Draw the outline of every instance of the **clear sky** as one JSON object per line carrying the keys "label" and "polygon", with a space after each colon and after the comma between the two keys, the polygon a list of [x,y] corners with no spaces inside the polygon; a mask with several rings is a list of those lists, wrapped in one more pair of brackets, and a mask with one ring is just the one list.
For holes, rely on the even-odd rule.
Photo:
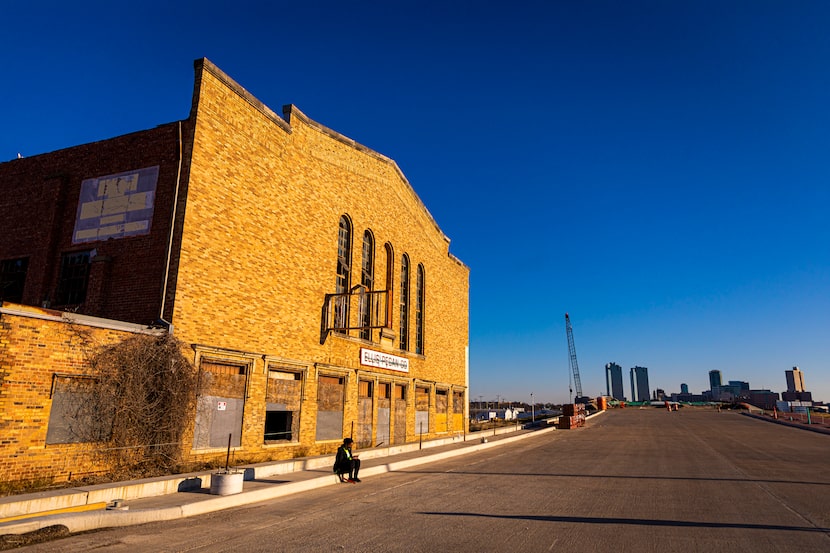
{"label": "clear sky", "polygon": [[651,387],[678,393],[683,382],[696,394],[708,388],[708,370],[720,369],[725,380],[748,380],[752,388],[786,389],[784,371],[798,365],[816,399],[830,401],[830,4],[824,0],[634,0],[278,2],[280,1],[30,1],[5,3],[0,14],[0,160],[33,155],[148,128],[187,117],[191,100],[194,58],[207,57],[274,111],[291,102],[313,119],[395,160],[451,242],[451,251],[470,267],[470,398],[567,402],[569,375],[564,313],[570,312],[584,393],[594,396],[605,392],[604,365],[612,360],[622,365],[627,396],[629,367],[648,366]]}

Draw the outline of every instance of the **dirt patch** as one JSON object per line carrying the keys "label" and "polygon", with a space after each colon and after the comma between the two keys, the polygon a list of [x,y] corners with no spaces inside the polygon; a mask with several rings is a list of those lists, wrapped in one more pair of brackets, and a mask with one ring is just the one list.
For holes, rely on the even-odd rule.
{"label": "dirt patch", "polygon": [[70,533],[67,527],[63,525],[52,525],[34,531],[21,534],[10,534],[0,535],[0,551],[15,549],[21,547],[37,544],[69,536]]}

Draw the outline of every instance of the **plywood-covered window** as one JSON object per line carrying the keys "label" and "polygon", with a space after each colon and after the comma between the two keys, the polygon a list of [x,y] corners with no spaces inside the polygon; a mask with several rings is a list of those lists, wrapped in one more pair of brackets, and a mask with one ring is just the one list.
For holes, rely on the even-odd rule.
{"label": "plywood-covered window", "polygon": [[345,380],[342,376],[319,375],[317,383],[317,418],[316,439],[320,441],[341,439],[343,431]]}
{"label": "plywood-covered window", "polygon": [[202,394],[198,399],[194,438],[194,449],[226,447],[229,445],[238,448],[241,444],[242,421],[249,365],[230,361],[202,358],[200,365],[200,381]]}
{"label": "plywood-covered window", "polygon": [[453,394],[453,412],[457,414],[458,412],[463,414],[464,410],[464,391],[454,391]]}
{"label": "plywood-covered window", "polygon": [[452,430],[457,431],[463,429],[465,424],[465,395],[464,391],[457,390],[459,391],[453,391],[453,405]]}
{"label": "plywood-covered window", "polygon": [[416,386],[415,391],[415,434],[425,434],[429,433],[429,418],[430,396],[430,390],[428,387]]}
{"label": "plywood-covered window", "polygon": [[268,379],[266,389],[266,413],[264,433],[264,440],[266,444],[286,442],[295,442],[299,440],[299,427],[302,391],[302,373],[271,366],[268,371]]}
{"label": "plywood-covered window", "polygon": [[448,429],[448,390],[442,389],[436,389],[435,406],[435,432],[446,432]]}
{"label": "plywood-covered window", "polygon": [[373,433],[373,402],[374,382],[369,380],[360,380],[358,384],[358,413],[356,433],[354,437],[358,447],[369,447],[372,445]]}
{"label": "plywood-covered window", "polygon": [[95,393],[95,379],[87,376],[77,375],[62,375],[54,374],[53,378],[51,396],[52,400],[46,437],[46,444],[78,443],[103,441],[109,438],[109,432],[112,422],[112,414],[98,413],[93,413],[88,407],[90,396]]}
{"label": "plywood-covered window", "polygon": [[393,386],[393,397],[392,406],[394,430],[393,437],[393,443],[398,444],[406,442],[406,437],[407,431],[406,422],[407,404],[406,400],[407,396],[407,388],[406,384],[395,383]]}

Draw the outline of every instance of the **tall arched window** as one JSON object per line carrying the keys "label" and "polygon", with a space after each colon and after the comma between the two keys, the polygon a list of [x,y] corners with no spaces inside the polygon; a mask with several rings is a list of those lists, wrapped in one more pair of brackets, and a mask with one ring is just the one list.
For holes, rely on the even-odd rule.
{"label": "tall arched window", "polygon": [[409,272],[410,268],[408,255],[404,254],[401,262],[400,285],[400,323],[399,342],[401,350],[409,350],[409,280],[410,279]]}
{"label": "tall arched window", "polygon": [[345,333],[345,328],[348,327],[348,298],[347,294],[350,286],[351,246],[351,223],[347,216],[340,216],[338,235],[337,266],[336,288],[335,293],[344,295],[338,295],[335,300],[334,327],[338,332]]}
{"label": "tall arched window", "polygon": [[[361,272],[361,283],[364,287],[366,292],[372,291],[374,287],[374,239],[372,234],[369,230],[365,230],[363,237],[362,259]],[[360,337],[367,340],[371,340],[372,311],[374,303],[372,295],[365,294],[361,296],[360,307],[360,316],[361,324]]]}
{"label": "tall arched window", "polygon": [[415,319],[416,328],[415,351],[418,354],[424,354],[424,324],[425,290],[425,277],[423,264],[419,264],[417,269],[416,286]]}
{"label": "tall arched window", "polygon": [[387,295],[386,302],[386,327],[391,330],[393,326],[394,293],[394,251],[392,245],[387,242],[384,247],[386,258],[386,275],[385,273]]}

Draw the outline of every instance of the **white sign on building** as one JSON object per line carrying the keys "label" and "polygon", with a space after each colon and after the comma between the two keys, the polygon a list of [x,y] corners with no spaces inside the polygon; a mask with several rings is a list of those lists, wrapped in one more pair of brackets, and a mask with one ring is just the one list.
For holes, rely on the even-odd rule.
{"label": "white sign on building", "polygon": [[405,358],[392,355],[364,348],[360,349],[360,362],[362,365],[403,372],[409,372],[409,360]]}

